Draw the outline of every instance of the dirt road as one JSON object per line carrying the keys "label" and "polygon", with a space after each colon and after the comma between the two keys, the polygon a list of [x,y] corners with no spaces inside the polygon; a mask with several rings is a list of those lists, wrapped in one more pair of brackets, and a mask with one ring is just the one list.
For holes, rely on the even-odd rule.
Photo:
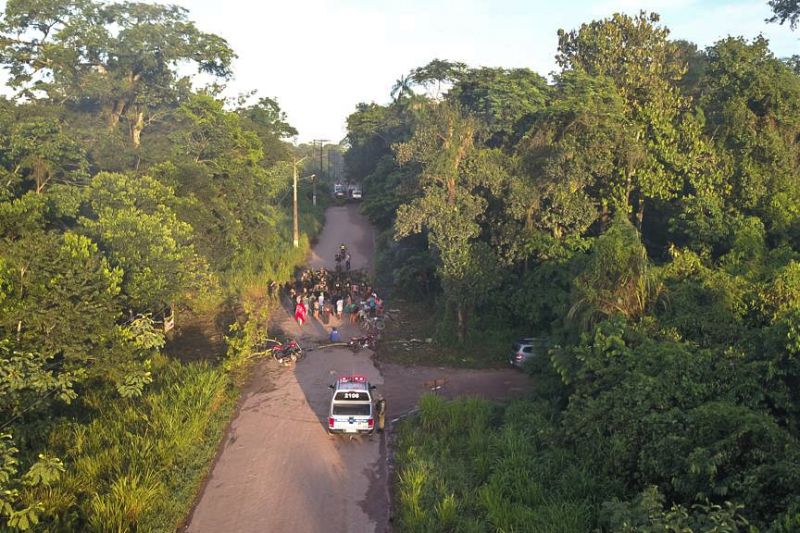
{"label": "dirt road", "polygon": [[358,206],[354,204],[332,207],[326,210],[326,221],[324,229],[312,251],[309,260],[309,265],[314,268],[326,267],[332,270],[335,266],[335,256],[338,252],[340,244],[345,243],[351,256],[351,268],[371,270],[373,265],[374,241],[374,236],[372,228],[367,220],[358,211]]}
{"label": "dirt road", "polygon": [[[387,399],[389,418],[413,408],[419,396],[435,381],[446,380],[441,392],[447,394],[487,394],[491,397],[521,393],[529,387],[529,382],[521,373],[508,370],[482,371],[384,365],[377,369],[368,350],[355,354],[343,348],[320,348],[312,351],[293,368],[280,368],[269,360],[260,364],[244,393],[241,405],[187,528],[191,532],[381,532],[389,530],[389,501],[385,435],[349,438],[327,435],[326,422],[331,392],[327,387],[339,374],[363,373]],[[371,267],[373,239],[370,227],[354,205],[330,208],[326,214],[326,226],[310,259],[311,266],[332,268],[339,243],[344,242],[351,250],[353,268]],[[325,342],[330,327],[339,324],[335,321],[325,326],[313,320],[300,330],[286,311],[276,318],[278,327],[308,347]],[[350,325],[342,324],[343,338],[358,334]]]}

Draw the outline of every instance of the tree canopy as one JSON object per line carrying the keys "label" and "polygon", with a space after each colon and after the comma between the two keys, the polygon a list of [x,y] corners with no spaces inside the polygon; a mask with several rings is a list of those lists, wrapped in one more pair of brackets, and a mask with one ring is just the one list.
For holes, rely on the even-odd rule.
{"label": "tree canopy", "polygon": [[[530,365],[539,390],[535,400],[489,409],[473,402],[422,405],[420,417],[401,438],[400,524],[409,531],[458,530],[489,523],[500,529],[551,529],[649,531],[651,527],[700,531],[722,523],[721,530],[793,530],[798,526],[797,459],[800,455],[797,348],[798,218],[798,70],[773,55],[765,38],[727,37],[703,49],[672,38],[657,14],[642,12],[633,16],[618,14],[558,32],[558,70],[549,81],[526,69],[478,68],[438,59],[398,79],[389,105],[360,104],[348,119],[348,173],[370,187],[363,209],[387,236],[378,256],[391,266],[397,290],[436,301],[440,341],[470,348],[489,339],[540,336],[550,345]],[[569,461],[569,488],[537,468]],[[797,2],[774,2],[776,22],[796,22]],[[457,444],[451,427],[458,427],[481,437]],[[557,491],[558,511],[535,495]],[[421,473],[428,467],[444,473],[434,481]],[[402,492],[414,478],[419,493]],[[461,504],[464,514],[446,511]]]}

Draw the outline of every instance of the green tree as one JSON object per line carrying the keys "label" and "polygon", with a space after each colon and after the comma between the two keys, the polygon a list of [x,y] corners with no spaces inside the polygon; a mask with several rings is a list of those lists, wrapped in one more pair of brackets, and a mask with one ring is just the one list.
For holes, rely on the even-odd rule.
{"label": "green tree", "polygon": [[631,207],[638,228],[642,230],[646,200],[671,200],[687,187],[702,191],[712,189],[717,178],[714,169],[713,151],[708,149],[700,135],[699,119],[690,112],[689,100],[681,95],[679,82],[687,71],[681,47],[667,38],[670,31],[657,25],[659,15],[642,13],[635,17],[615,13],[611,18],[582,25],[578,31],[559,31],[559,50],[557,61],[562,68],[595,76],[605,76],[613,81],[623,100],[625,127],[632,141],[628,152],[637,156],[628,160],[627,165],[618,167],[621,177],[622,192]]}
{"label": "green tree", "polygon": [[94,238],[108,255],[111,264],[122,272],[121,295],[127,310],[133,313],[161,312],[188,290],[201,288],[210,275],[203,261],[196,253],[192,244],[193,230],[189,224],[181,220],[169,206],[177,203],[171,189],[146,176],[134,178],[119,174],[101,173],[94,178],[87,192],[88,202],[92,209],[92,216],[82,218],[80,222],[85,231]]}
{"label": "green tree", "polygon": [[185,63],[195,63],[199,71],[224,78],[230,76],[230,64],[235,56],[223,38],[198,30],[188,18],[185,8],[130,2],[108,4],[91,0],[74,2],[63,0],[9,0],[6,6],[1,26],[0,58],[9,68],[11,86],[27,97],[46,96],[57,101],[96,106],[113,129],[125,122],[133,147],[140,146],[142,132],[148,124],[157,119],[161,107],[174,102],[178,94],[187,92],[190,80],[178,74],[178,66]]}
{"label": "green tree", "polygon": [[38,121],[34,122],[24,122],[16,125],[9,139],[9,155],[16,174],[23,175],[33,181],[33,190],[38,194],[43,192],[47,186],[53,183],[80,183],[88,177],[88,164],[82,147],[64,129],[64,124],[52,121]]}
{"label": "green tree", "polygon": [[[44,506],[42,500],[27,505],[20,496],[21,490],[48,486],[59,478],[65,467],[60,460],[43,454],[20,475],[19,451],[9,430],[19,426],[24,420],[23,416],[45,411],[56,398],[68,403],[75,398],[72,381],[78,375],[57,372],[52,358],[29,352],[24,352],[14,349],[8,340],[0,340],[0,415],[4,421],[3,431],[0,435],[0,515],[12,529],[26,530],[37,524]],[[4,267],[0,261],[0,270]],[[0,283],[3,275],[0,271]]]}
{"label": "green tree", "polygon": [[643,317],[661,288],[656,271],[651,268],[645,248],[641,243],[639,234],[626,218],[617,218],[607,232],[594,241],[591,252],[583,270],[574,280],[575,293],[573,306],[568,314],[569,318],[582,317],[585,324],[590,324],[598,316],[605,318],[619,314],[629,320],[637,320]]}
{"label": "green tree", "polygon": [[478,220],[486,208],[486,200],[475,191],[480,187],[490,186],[505,175],[496,153],[478,150],[474,143],[477,125],[474,119],[462,115],[458,109],[447,103],[431,104],[428,115],[419,125],[410,141],[396,146],[397,159],[401,164],[414,161],[422,165],[422,172],[420,176],[421,196],[399,207],[395,227],[396,239],[426,231],[432,252],[438,261],[437,272],[443,286],[448,305],[456,312],[458,341],[463,342],[467,334],[472,308],[486,298],[495,280],[496,259],[492,250],[478,239],[482,230]]}
{"label": "green tree", "polygon": [[463,111],[478,118],[484,125],[483,130],[488,134],[487,145],[491,147],[510,147],[526,130],[534,114],[544,108],[549,92],[546,80],[540,75],[527,69],[478,68],[465,70],[448,93],[446,98],[459,103]]}
{"label": "green tree", "polygon": [[286,116],[275,99],[263,97],[250,106],[242,106],[237,111],[242,119],[244,127],[255,132],[262,144],[264,156],[261,161],[264,166],[269,167],[280,161],[288,161],[291,157],[291,149],[284,140],[297,135],[297,130],[288,123]]}
{"label": "green tree", "polygon": [[795,30],[800,14],[800,1],[796,0],[770,0],[769,5],[774,14],[768,21],[783,24],[787,21],[789,21],[791,28]]}
{"label": "green tree", "polygon": [[759,37],[750,43],[741,38],[727,38],[708,48],[705,53],[706,69],[700,81],[703,96],[700,102],[707,120],[704,128],[713,138],[722,160],[726,181],[718,194],[727,206],[745,215],[757,215],[763,219],[768,230],[773,236],[797,240],[800,236],[800,227],[797,223],[800,189],[796,177],[800,171],[800,150],[795,139],[800,130],[800,77],[770,52],[766,39]]}
{"label": "green tree", "polygon": [[121,314],[117,299],[122,272],[110,266],[108,261],[100,254],[96,244],[86,237],[69,232],[62,234],[35,231],[18,240],[5,240],[5,267],[7,271],[8,297],[2,304],[0,311],[0,330],[4,339],[15,339],[19,349],[41,354],[44,358],[63,358],[64,371],[102,366],[102,362],[108,360],[107,350],[116,332],[116,322]]}
{"label": "green tree", "polygon": [[558,76],[551,103],[537,115],[531,130],[516,148],[522,164],[516,194],[509,195],[510,212],[522,227],[522,231],[512,231],[518,235],[528,236],[531,241],[526,250],[529,254],[541,232],[557,241],[581,236],[599,219],[606,227],[614,213],[627,214],[629,209],[627,171],[642,161],[641,146],[627,126],[624,101],[612,81],[604,77],[591,77],[582,73],[570,71]]}
{"label": "green tree", "polygon": [[466,70],[466,66],[464,63],[438,59],[434,59],[424,66],[413,69],[409,75],[411,81],[416,85],[423,87],[433,98],[438,99],[443,96],[443,89],[451,87],[463,75]]}
{"label": "green tree", "polygon": [[280,170],[286,166],[276,165],[269,166],[264,160],[263,146],[256,131],[246,129],[246,119],[235,112],[225,110],[222,102],[206,94],[198,94],[183,102],[177,114],[183,127],[173,135],[175,160],[181,166],[173,167],[172,175],[179,195],[193,198],[196,204],[180,213],[196,230],[200,249],[218,269],[229,268],[237,254],[247,249],[255,250],[273,235],[274,226],[280,215],[271,201],[288,188],[288,176]]}

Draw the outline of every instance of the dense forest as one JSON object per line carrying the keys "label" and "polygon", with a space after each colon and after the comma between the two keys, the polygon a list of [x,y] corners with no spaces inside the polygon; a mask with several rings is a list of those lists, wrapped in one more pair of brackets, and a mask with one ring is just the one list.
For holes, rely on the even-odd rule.
{"label": "dense forest", "polygon": [[[487,337],[547,336],[551,348],[528,367],[537,389],[535,398],[500,406],[475,399],[452,403],[425,398],[419,416],[401,426],[398,444],[397,514],[402,531],[723,531],[800,529],[800,84],[797,58],[776,59],[764,38],[726,38],[702,50],[688,42],[672,40],[656,14],[634,16],[618,14],[558,33],[558,72],[549,80],[527,69],[474,68],[437,59],[397,80],[389,105],[361,104],[348,120],[349,151],[344,155],[352,178],[364,181],[364,209],[381,232],[380,267],[402,295],[434,294],[440,313],[439,337],[470,346]],[[777,22],[796,22],[797,2],[772,2]]]}
{"label": "dense forest", "polygon": [[[183,520],[207,469],[235,401],[236,370],[247,357],[248,338],[263,330],[269,281],[286,281],[305,256],[309,236],[322,221],[301,193],[302,247],[292,247],[290,212],[292,164],[302,151],[285,141],[296,134],[275,100],[250,94],[234,100],[221,98],[235,55],[223,38],[200,31],[182,8],[143,3],[47,0],[8,0],[0,24],[0,62],[7,72],[10,97],[0,100],[0,524],[5,528],[71,531],[169,531]],[[167,340],[163,323],[175,319],[178,330],[196,316],[220,317],[230,326],[227,357],[211,362],[187,362],[163,355]],[[210,81],[203,87],[188,74],[194,70]]]}
{"label": "dense forest", "polygon": [[[726,38],[704,49],[673,39],[654,13],[616,15],[558,33],[558,72],[548,79],[530,70],[481,67],[437,59],[397,79],[388,104],[361,104],[348,119],[346,176],[365,185],[364,210],[378,230],[378,270],[397,295],[432,299],[438,310],[438,341],[469,349],[489,338],[507,342],[520,334],[547,337],[549,349],[527,366],[537,392],[530,398],[504,403],[424,397],[418,415],[400,423],[396,436],[396,524],[399,531],[798,531],[800,524],[800,58],[775,58],[766,39]],[[7,0],[0,22],[0,63],[7,73],[8,97],[0,98],[0,530],[77,531],[173,531],[184,521],[233,410],[252,344],[262,336],[270,305],[269,285],[289,280],[321,225],[325,201],[311,206],[309,181],[301,181],[302,244],[292,246],[289,187],[294,166],[325,180],[311,147],[287,143],[296,133],[275,99],[249,94],[224,98],[235,53],[222,37],[199,30],[183,8],[148,3],[50,0]],[[200,361],[184,357],[169,326],[203,319],[226,327],[225,354]],[[775,22],[797,25],[797,0],[771,0]]]}

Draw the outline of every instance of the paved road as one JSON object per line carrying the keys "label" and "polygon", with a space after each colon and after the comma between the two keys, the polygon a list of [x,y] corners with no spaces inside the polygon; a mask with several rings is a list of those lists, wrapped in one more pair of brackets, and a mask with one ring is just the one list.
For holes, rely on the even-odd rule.
{"label": "paved road", "polygon": [[[443,392],[448,395],[478,393],[499,396],[524,392],[530,384],[521,373],[508,370],[480,371],[384,365],[379,372],[366,349],[358,354],[339,348],[312,350],[295,368],[280,368],[271,361],[264,361],[258,366],[251,382],[244,392],[240,410],[235,418],[187,528],[191,532],[259,532],[383,532],[389,530],[389,500],[385,434],[366,437],[329,436],[325,428],[330,396],[328,386],[337,375],[355,373],[365,374],[386,397],[390,417],[413,406],[429,380],[447,378]],[[326,214],[326,226],[310,259],[310,265],[332,267],[339,243],[345,242],[351,250],[353,268],[371,267],[373,240],[370,226],[353,205],[330,208]],[[313,319],[301,330],[284,310],[275,318],[281,330],[300,339],[301,344],[307,346],[324,341],[333,323],[324,326]],[[359,334],[348,325],[342,325],[343,337]]]}

